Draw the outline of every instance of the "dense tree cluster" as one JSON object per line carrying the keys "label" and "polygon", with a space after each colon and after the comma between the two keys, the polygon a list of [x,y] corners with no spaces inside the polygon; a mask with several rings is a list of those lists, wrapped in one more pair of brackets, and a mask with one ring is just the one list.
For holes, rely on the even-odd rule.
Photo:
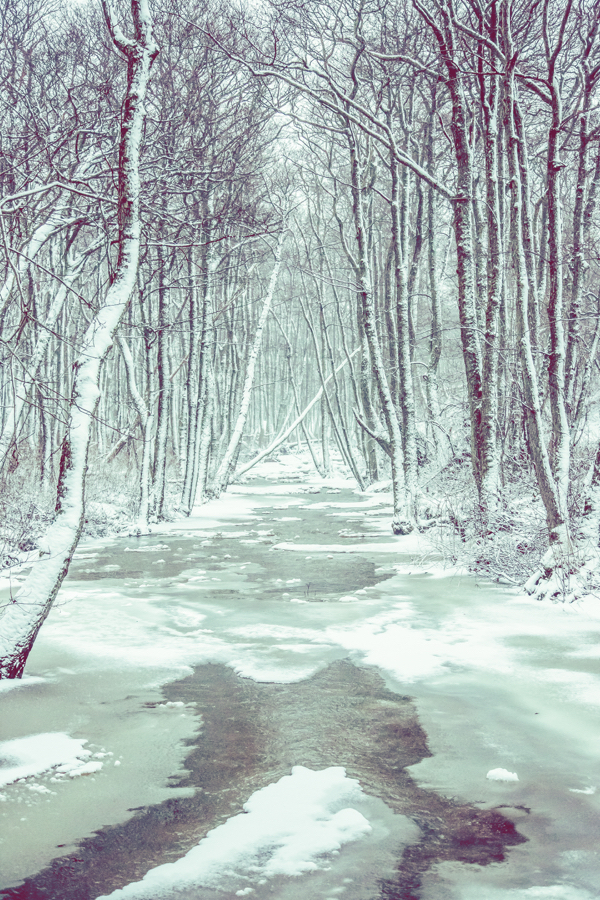
{"label": "dense tree cluster", "polygon": [[[257,457],[291,439],[303,443],[321,474],[329,471],[332,446],[361,487],[391,478],[394,532],[445,524],[474,549],[473,560],[493,574],[515,565],[499,555],[498,534],[530,568],[529,590],[565,596],[585,588],[582,570],[599,543],[600,467],[596,369],[599,336],[598,193],[600,166],[598,0],[451,0],[300,2],[275,0],[247,7],[208,0],[57,3],[53,0],[6,0],[0,12],[0,218],[2,254],[0,277],[0,471],[7,522],[16,492],[54,496],[43,555],[57,564],[35,587],[38,629],[60,585],[84,525],[86,469],[105,483],[134,485],[138,528],[218,494]],[[0,658],[15,638],[6,613],[0,626]],[[69,518],[69,535],[57,550],[56,534]]]}

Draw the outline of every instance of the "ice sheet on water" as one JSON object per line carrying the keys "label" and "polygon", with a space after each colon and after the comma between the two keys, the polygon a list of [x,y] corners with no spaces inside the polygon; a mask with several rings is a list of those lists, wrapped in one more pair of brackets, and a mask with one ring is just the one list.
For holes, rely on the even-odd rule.
{"label": "ice sheet on water", "polygon": [[365,541],[361,543],[335,544],[307,544],[288,542],[281,542],[273,546],[274,550],[292,551],[310,553],[353,553],[357,554],[364,553],[387,553],[402,554],[420,552],[424,549],[421,535],[409,535],[384,543],[372,543]]}
{"label": "ice sheet on water", "polygon": [[340,509],[351,509],[359,512],[368,508],[376,507],[381,505],[381,498],[377,497],[371,497],[365,500],[359,501],[336,501],[331,500],[315,502],[304,504],[301,508],[313,510]]}
{"label": "ice sheet on water", "polygon": [[[71,652],[73,670],[91,672],[97,668],[164,667],[156,680],[167,680],[190,670],[186,667],[205,662],[221,662],[243,676],[260,681],[294,682],[309,677],[335,659],[347,657],[376,668],[400,690],[401,686],[420,697],[420,711],[435,756],[413,774],[422,782],[450,795],[485,796],[494,802],[504,802],[506,791],[514,802],[547,807],[550,796],[555,823],[570,810],[565,835],[598,804],[587,785],[596,784],[597,732],[593,726],[600,703],[600,684],[591,663],[597,658],[597,636],[600,631],[599,607],[591,601],[566,607],[537,601],[441,570],[430,575],[398,575],[367,591],[342,588],[335,600],[353,595],[355,602],[308,603],[299,589],[289,586],[288,602],[276,602],[256,585],[262,577],[259,564],[236,561],[220,573],[225,590],[217,597],[214,585],[198,582],[169,585],[168,591],[154,583],[126,585],[111,593],[85,583],[65,584],[60,598],[74,601],[54,611],[42,634],[40,648]],[[273,497],[261,498],[260,487],[256,495],[233,493],[201,509],[197,527],[225,529],[228,521],[251,516],[255,507],[273,507]],[[586,881],[581,891],[571,886],[529,887],[527,893],[513,891],[472,893],[468,898],[503,900],[588,900]],[[484,779],[487,769],[498,763],[518,769],[520,781],[512,785]],[[327,563],[332,546],[290,545]],[[171,534],[199,537],[190,520],[170,526]],[[372,544],[342,544],[339,550],[362,552]],[[53,656],[37,670],[57,672]],[[405,547],[407,540],[388,537],[391,548]],[[434,728],[437,720],[441,737],[435,744]],[[388,552],[385,564],[399,565]],[[101,615],[90,616],[91,605],[101,610]],[[290,497],[290,507],[297,506],[298,497]],[[286,561],[276,572],[283,575]]]}
{"label": "ice sheet on water", "polygon": [[[274,485],[261,485],[261,494],[266,495],[283,495],[304,494],[306,491],[306,486],[302,484],[278,484]],[[236,494],[256,494],[257,487],[251,484],[249,485],[236,485],[234,489]]]}
{"label": "ice sheet on water", "polygon": [[[311,676],[333,659],[349,653],[358,661],[377,667],[405,684],[448,673],[449,669],[492,671],[508,675],[530,670],[532,676],[554,684],[561,694],[600,707],[600,686],[596,676],[585,671],[531,664],[535,645],[561,637],[561,661],[589,643],[584,635],[598,631],[598,619],[550,605],[541,616],[539,603],[503,590],[501,601],[494,602],[494,589],[489,589],[490,599],[475,605],[472,600],[476,585],[473,578],[417,576],[419,583],[402,574],[367,592],[339,593],[341,598],[354,597],[354,603],[275,603],[267,592],[261,596],[246,579],[243,559],[222,573],[218,597],[214,585],[197,571],[171,590],[168,605],[163,595],[136,588],[136,593],[112,591],[69,582],[60,592],[65,605],[51,616],[44,630],[43,639],[81,653],[88,670],[113,659],[120,668],[135,666],[161,667],[179,674],[189,666],[210,662],[224,663],[246,677],[287,682]],[[412,602],[401,597],[406,590],[440,596],[440,600]],[[307,654],[300,669],[294,645],[314,643],[314,655]],[[90,619],[88,606],[91,601],[102,606],[102,616]],[[251,603],[240,603],[235,591],[247,590]],[[295,588],[289,598],[295,601],[305,599]]]}
{"label": "ice sheet on water", "polygon": [[505,888],[481,887],[467,889],[463,887],[459,894],[460,900],[597,900],[597,894],[592,894],[587,890],[566,884],[556,884],[549,886],[535,886],[527,888],[510,890]]}
{"label": "ice sheet on water", "polygon": [[331,767],[318,772],[296,765],[292,773],[254,793],[244,805],[245,812],[233,817],[215,829],[184,857],[175,862],[150,870],[141,882],[133,883],[109,895],[111,900],[132,900],[138,898],[167,898],[174,892],[200,886],[235,892],[242,897],[254,883],[280,875],[297,876],[329,866],[330,854],[338,852],[343,845],[361,838],[371,831],[371,826],[365,817],[350,805],[363,799],[363,793],[357,781],[347,777],[343,767]]}

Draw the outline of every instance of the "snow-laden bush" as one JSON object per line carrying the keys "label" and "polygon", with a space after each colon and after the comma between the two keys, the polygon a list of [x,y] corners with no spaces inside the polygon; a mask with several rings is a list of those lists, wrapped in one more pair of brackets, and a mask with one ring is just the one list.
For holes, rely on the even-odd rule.
{"label": "snow-laden bush", "polygon": [[42,536],[52,516],[56,491],[39,484],[32,467],[23,462],[0,484],[0,566],[4,568],[19,563],[26,554],[36,549],[38,539]]}

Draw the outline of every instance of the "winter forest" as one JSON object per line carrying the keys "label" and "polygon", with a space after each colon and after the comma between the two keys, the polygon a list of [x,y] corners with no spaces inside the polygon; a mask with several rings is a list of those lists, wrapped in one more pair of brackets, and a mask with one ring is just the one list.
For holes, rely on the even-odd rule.
{"label": "winter forest", "polygon": [[20,677],[31,646],[58,592],[82,533],[97,536],[131,522],[143,534],[153,522],[189,515],[195,504],[215,497],[271,453],[307,452],[320,475],[342,467],[363,491],[377,482],[389,485],[389,528],[399,536],[427,529],[447,557],[539,596],[570,600],[599,587],[600,431],[598,351],[600,336],[600,0],[269,0],[249,4],[225,0],[81,0],[3,0],[0,11],[0,413],[1,553],[5,568],[35,551],[32,573],[0,617],[0,677]]}

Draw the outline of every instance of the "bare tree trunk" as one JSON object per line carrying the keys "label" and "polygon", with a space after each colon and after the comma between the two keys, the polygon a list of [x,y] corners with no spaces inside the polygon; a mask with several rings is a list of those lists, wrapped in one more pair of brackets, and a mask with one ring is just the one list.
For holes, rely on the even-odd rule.
{"label": "bare tree trunk", "polygon": [[579,134],[578,168],[573,219],[573,243],[571,257],[572,285],[568,319],[568,329],[565,368],[565,393],[571,428],[576,424],[583,399],[589,389],[589,378],[581,378],[579,398],[577,394],[577,381],[581,325],[580,321],[586,263],[584,253],[589,241],[591,222],[596,204],[598,182],[600,178],[600,147],[597,153],[594,173],[586,197],[587,169],[588,153],[591,141],[589,129],[590,110],[594,89],[600,76],[597,65],[591,68],[590,59],[597,40],[600,25],[597,13],[593,18],[592,25],[588,33],[584,51],[580,64],[583,76]]}
{"label": "bare tree trunk", "polygon": [[[143,446],[142,453],[142,462],[140,472],[140,495],[137,526],[141,531],[147,531],[148,525],[150,505],[150,484],[151,474],[150,470],[153,427],[153,416],[137,386],[135,374],[135,365],[128,343],[122,335],[117,335],[116,340],[125,365],[129,392],[135,406],[141,426]],[[117,455],[113,452],[111,458]]]}
{"label": "bare tree trunk", "polygon": [[[438,237],[436,233],[435,199],[437,194],[430,184],[427,189],[427,271],[431,310],[431,321],[429,335],[429,358],[427,370],[424,376],[426,403],[432,426],[432,436],[435,448],[439,450],[438,431],[440,424],[440,417],[438,375],[443,346],[442,314],[440,297],[438,289],[437,246]],[[437,110],[437,85],[432,88],[432,97],[427,138],[426,159],[428,170],[434,171],[434,121]]]}
{"label": "bare tree trunk", "polygon": [[285,221],[276,246],[274,266],[254,337],[253,343],[247,363],[245,379],[240,407],[236,423],[225,454],[219,466],[210,493],[214,496],[219,496],[228,486],[232,471],[232,467],[244,429],[248,413],[254,380],[256,364],[261,344],[263,332],[274,295],[281,265],[283,244],[288,225]]}
{"label": "bare tree trunk", "polygon": [[[172,386],[169,375],[167,302],[165,280],[165,270],[166,262],[159,236],[159,244],[157,249],[158,265],[158,323],[157,356],[158,392],[156,439],[152,496],[153,516],[158,522],[162,519],[165,494],[167,443]],[[162,228],[158,234],[162,236]]]}
{"label": "bare tree trunk", "polygon": [[347,133],[350,151],[351,173],[352,201],[357,253],[355,272],[357,280],[357,291],[361,305],[364,327],[371,360],[372,370],[380,400],[387,429],[391,453],[393,508],[392,531],[397,534],[408,534],[414,527],[414,510],[410,505],[406,492],[403,474],[404,465],[401,432],[386,373],[381,346],[377,329],[370,270],[368,264],[361,183],[357,150],[354,139],[348,128]]}
{"label": "bare tree trunk", "polygon": [[[487,250],[487,299],[485,317],[485,337],[483,351],[482,410],[482,494],[490,509],[494,507],[497,498],[499,481],[498,415],[499,363],[498,351],[500,310],[502,301],[500,196],[499,191],[499,157],[500,149],[499,132],[500,85],[498,76],[490,65],[491,74],[487,86],[484,71],[485,49],[482,41],[479,50],[479,72],[480,100],[483,111],[484,125],[486,192]],[[498,38],[498,21],[497,4],[495,0],[490,5],[489,37],[496,43]]]}
{"label": "bare tree trunk", "polygon": [[[402,424],[401,432],[403,457],[404,491],[406,496],[404,516],[414,520],[416,511],[417,471],[416,416],[411,362],[412,356],[411,326],[407,247],[407,241],[402,241],[402,230],[403,224],[400,214],[399,166],[394,154],[390,160],[392,193],[391,202],[392,239],[394,247],[394,270],[396,297],[398,364],[398,400]],[[407,212],[404,207],[404,219],[407,219]],[[405,208],[406,202],[405,198],[402,204]]]}
{"label": "bare tree trunk", "polygon": [[213,364],[209,362],[203,389],[202,416],[200,427],[200,436],[195,471],[194,492],[192,507],[204,496],[208,477],[212,440],[216,389]]}
{"label": "bare tree trunk", "polygon": [[[547,167],[548,233],[549,297],[548,302],[548,317],[550,329],[550,348],[548,366],[548,379],[550,408],[552,420],[552,453],[551,460],[561,508],[566,515],[569,480],[571,443],[565,398],[565,335],[564,331],[562,219],[561,200],[559,191],[561,164],[559,146],[560,133],[562,128],[562,105],[559,80],[559,75],[556,71],[556,62],[562,46],[562,37],[560,33],[555,48],[551,52],[547,31],[548,0],[545,0],[543,24],[548,68],[548,83],[550,90],[552,119],[548,137]],[[563,21],[566,22],[573,0],[567,0]]]}
{"label": "bare tree trunk", "polygon": [[[193,299],[193,307],[190,339],[191,343],[190,358],[190,392],[188,434],[185,471],[181,502],[181,510],[189,515],[195,501],[199,475],[199,462],[201,458],[201,444],[203,429],[207,419],[207,405],[209,398],[206,389],[206,384],[212,365],[208,346],[209,328],[208,319],[213,300],[214,275],[215,261],[212,243],[214,226],[214,200],[212,186],[206,186],[203,206],[204,226],[202,234],[203,242],[203,257],[202,261],[203,281],[201,290],[202,298],[200,303]],[[195,362],[192,370],[192,350]]]}
{"label": "bare tree trunk", "polygon": [[494,433],[484,428],[483,409],[483,366],[475,299],[475,275],[472,200],[474,187],[472,150],[470,142],[469,114],[463,86],[463,75],[455,57],[456,37],[451,0],[442,0],[434,5],[441,23],[421,0],[413,0],[415,6],[433,32],[446,73],[445,82],[449,91],[452,105],[452,118],[451,129],[456,165],[456,185],[453,200],[453,224],[456,244],[458,287],[458,304],[461,339],[470,411],[472,468],[483,514],[490,503],[486,492],[489,459],[493,457],[493,449],[487,446]]}
{"label": "bare tree trunk", "polygon": [[568,577],[568,561],[572,550],[565,508],[553,474],[543,429],[537,373],[533,358],[529,314],[529,291],[531,286],[527,263],[527,242],[524,236],[524,229],[531,220],[524,207],[528,206],[527,187],[522,178],[522,160],[526,155],[526,148],[521,146],[520,119],[514,72],[514,53],[509,18],[504,12],[504,28],[508,59],[513,61],[508,67],[505,82],[506,121],[508,136],[509,173],[512,197],[511,212],[511,244],[516,282],[517,337],[523,376],[524,407],[528,444],[540,493],[546,512],[550,548],[544,559],[542,570],[534,574],[527,584],[528,590],[543,593],[551,583],[555,572]]}
{"label": "bare tree trunk", "polygon": [[45,536],[42,559],[35,563],[29,576],[0,619],[0,678],[21,677],[29,654],[39,630],[50,610],[66,574],[82,531],[85,508],[84,501],[87,462],[93,419],[100,399],[99,382],[101,366],[112,344],[114,334],[136,283],[140,241],[139,198],[139,160],[144,118],[144,101],[152,63],[158,51],[154,42],[147,0],[130,0],[135,38],[126,37],[111,16],[107,0],[102,1],[108,27],[115,46],[127,57],[127,89],[122,112],[118,180],[118,256],[114,277],[101,307],[92,319],[85,336],[82,349],[76,361],[68,427],[63,443],[58,485],[55,517]]}
{"label": "bare tree trunk", "polygon": [[0,437],[0,472],[4,468],[9,450],[12,443],[17,437],[24,406],[35,383],[41,366],[48,350],[59,317],[66,300],[70,288],[75,281],[79,274],[84,260],[82,257],[75,261],[69,253],[67,261],[66,269],[44,322],[44,326],[41,330],[32,355],[20,380],[20,384],[15,393],[13,404],[9,406]]}

